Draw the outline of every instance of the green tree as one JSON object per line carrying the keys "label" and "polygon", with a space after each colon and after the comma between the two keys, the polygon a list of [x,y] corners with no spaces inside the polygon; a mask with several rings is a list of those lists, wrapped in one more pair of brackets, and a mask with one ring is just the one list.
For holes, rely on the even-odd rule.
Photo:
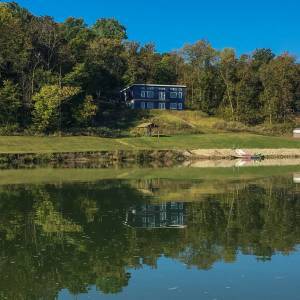
{"label": "green tree", "polygon": [[[167,70],[165,69],[167,68],[171,69],[173,67],[168,66],[163,62],[160,54],[156,53],[155,45],[151,43],[145,45],[141,47],[139,43],[131,42],[125,44],[126,64],[126,69],[123,78],[126,84],[139,83],[151,83],[155,82],[162,83],[165,79]],[[164,77],[159,77],[161,75]]]}
{"label": "green tree", "polygon": [[123,81],[122,79],[126,69],[126,60],[124,54],[124,47],[120,40],[97,37],[90,43],[88,51],[86,65],[89,75],[89,79],[86,88],[86,94],[90,94],[99,99],[111,100],[113,98],[119,97],[119,90],[123,85]]}
{"label": "green tree", "polygon": [[38,131],[45,132],[56,130],[61,130],[61,119],[62,105],[80,92],[80,88],[76,87],[61,87],[57,85],[50,85],[48,86],[44,86],[39,92],[35,94],[33,98],[34,104],[34,109],[33,113],[34,117],[34,124]]}
{"label": "green tree", "polygon": [[98,20],[97,20],[93,27],[92,27],[94,32],[98,37],[103,38],[121,40],[127,39],[126,28],[122,25],[115,19],[111,18],[105,19],[107,18],[103,18]]}
{"label": "green tree", "polygon": [[262,65],[267,64],[273,59],[275,58],[275,54],[273,53],[271,49],[263,48],[259,49],[256,49],[253,53],[252,57],[253,61],[253,65],[258,68],[260,68]]}
{"label": "green tree", "polygon": [[183,76],[184,80],[183,81],[187,83],[189,87],[189,98],[191,98],[191,103],[193,108],[200,109],[208,113],[212,113],[216,111],[221,101],[222,93],[222,88],[220,79],[218,77],[219,56],[217,51],[205,40],[202,40],[192,45],[186,45],[181,52],[186,64],[184,71],[187,74]]}
{"label": "green tree", "polygon": [[75,110],[74,115],[75,118],[77,122],[80,126],[87,126],[92,125],[92,121],[93,119],[96,115],[98,110],[98,106],[94,103],[93,98],[92,96],[86,96],[84,99],[83,103]]}
{"label": "green tree", "polygon": [[237,120],[237,105],[236,90],[236,86],[238,82],[237,69],[238,65],[238,61],[234,50],[227,48],[222,51],[220,55],[221,59],[220,66],[220,74],[225,86],[225,90],[223,99],[223,103],[224,115],[234,121]]}
{"label": "green tree", "polygon": [[235,88],[236,92],[236,118],[237,120],[246,124],[253,125],[259,124],[263,121],[262,106],[260,95],[262,91],[262,85],[258,73],[256,72],[250,57],[241,57],[238,63],[238,68],[237,73],[238,81]]}
{"label": "green tree", "polygon": [[299,96],[297,92],[300,82],[299,75],[299,71],[295,63],[295,58],[285,54],[274,59],[260,69],[260,76],[264,89],[261,98],[264,104],[264,113],[266,118],[270,124],[281,122],[285,123],[291,119],[295,113],[294,106]]}
{"label": "green tree", "polygon": [[2,125],[15,124],[18,122],[19,112],[20,114],[21,100],[21,95],[19,87],[12,82],[13,81],[5,80],[3,85],[0,89],[0,122]]}
{"label": "green tree", "polygon": [[160,60],[157,63],[155,67],[154,76],[154,82],[161,84],[177,84],[178,79],[179,65],[182,62],[179,57],[175,53],[173,54],[166,54],[162,55]]}
{"label": "green tree", "polygon": [[78,19],[71,17],[65,20],[65,22],[60,25],[61,34],[64,40],[63,50],[62,50],[65,55],[62,62],[67,68],[71,67],[75,64],[82,63],[85,59],[86,53],[89,43],[93,38],[94,35],[92,30],[85,24],[83,19]]}

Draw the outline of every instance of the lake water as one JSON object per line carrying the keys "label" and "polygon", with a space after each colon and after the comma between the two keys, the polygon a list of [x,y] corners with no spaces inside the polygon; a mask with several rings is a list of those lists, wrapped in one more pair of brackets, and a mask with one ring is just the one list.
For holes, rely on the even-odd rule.
{"label": "lake water", "polygon": [[207,299],[212,300],[257,299],[300,299],[300,181],[298,175],[288,172],[278,175],[263,171],[260,175],[244,174],[237,176],[201,176],[197,179],[168,178],[162,179],[147,175],[132,179],[128,176],[123,179],[93,179],[89,177],[76,181],[58,179],[50,174],[48,183],[45,177],[42,182],[29,180],[35,176],[27,174],[23,183],[7,173],[8,180],[0,184],[0,299],[161,299]]}

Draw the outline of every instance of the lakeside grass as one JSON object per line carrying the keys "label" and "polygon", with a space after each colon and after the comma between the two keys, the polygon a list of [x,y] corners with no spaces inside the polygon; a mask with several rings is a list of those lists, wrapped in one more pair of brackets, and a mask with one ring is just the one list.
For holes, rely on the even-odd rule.
{"label": "lakeside grass", "polygon": [[127,168],[89,169],[38,168],[34,169],[9,169],[0,171],[0,185],[21,184],[37,184],[79,182],[94,182],[102,180],[148,180],[155,179],[178,180],[185,181],[198,180],[216,183],[220,181],[225,182],[267,178],[271,176],[277,176],[290,175],[292,180],[292,174],[300,172],[300,166],[255,166],[253,167],[231,168],[191,168],[185,167],[163,168]]}
{"label": "lakeside grass", "polygon": [[59,137],[51,136],[47,137],[31,136],[0,136],[0,153],[45,153],[68,152],[103,151],[126,150],[170,150],[217,149],[248,148],[274,149],[285,148],[300,148],[300,140],[287,137],[277,137],[265,136],[247,133],[221,133],[211,134],[180,135],[156,137],[139,137],[117,138],[108,138],[81,136],[71,137]]}

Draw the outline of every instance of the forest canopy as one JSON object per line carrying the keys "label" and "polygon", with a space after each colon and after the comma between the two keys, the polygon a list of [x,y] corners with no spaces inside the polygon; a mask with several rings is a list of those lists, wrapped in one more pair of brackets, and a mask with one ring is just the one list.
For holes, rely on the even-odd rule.
{"label": "forest canopy", "polygon": [[70,17],[63,22],[57,22],[50,16],[35,16],[14,2],[0,3],[0,127],[9,127],[18,130],[30,129],[35,132],[48,133],[70,129],[104,126],[109,127],[106,119],[117,119],[126,108],[119,100],[119,90],[125,86],[134,83],[183,84],[188,86],[186,106],[190,109],[201,110],[210,115],[218,115],[227,120],[239,122],[249,125],[287,123],[294,119],[300,99],[300,67],[295,57],[285,53],[276,56],[270,49],[255,49],[252,54],[238,55],[234,49],[216,50],[207,40],[200,40],[193,44],[188,44],[177,51],[166,53],[158,53],[152,43],[143,45],[137,42],[128,40],[126,28],[116,20],[101,18],[89,27],[83,19]]}

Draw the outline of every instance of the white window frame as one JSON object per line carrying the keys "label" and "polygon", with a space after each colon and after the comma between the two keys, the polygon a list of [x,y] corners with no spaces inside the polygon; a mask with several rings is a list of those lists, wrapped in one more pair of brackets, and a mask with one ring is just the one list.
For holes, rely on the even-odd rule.
{"label": "white window frame", "polygon": [[170,98],[175,99],[177,98],[177,92],[170,92]]}
{"label": "white window frame", "polygon": [[170,203],[171,205],[171,209],[178,209],[178,203],[176,202],[172,202]]}
{"label": "white window frame", "polygon": [[166,100],[166,93],[162,91],[159,91],[159,100]]}
{"label": "white window frame", "polygon": [[145,91],[141,91],[141,98],[145,98],[146,96],[146,92]]}
{"label": "white window frame", "polygon": [[183,98],[183,92],[178,92],[178,98],[181,99]]}
{"label": "white window frame", "polygon": [[170,103],[170,109],[173,110],[177,110],[177,103]]}
{"label": "white window frame", "polygon": [[154,91],[147,91],[147,98],[154,98]]}
{"label": "white window frame", "polygon": [[146,103],[145,102],[141,102],[140,107],[141,105],[141,109],[145,109],[146,107]]}
{"label": "white window frame", "polygon": [[166,103],[164,102],[159,102],[159,109],[164,110],[166,109]]}
{"label": "white window frame", "polygon": [[167,215],[166,211],[162,212],[160,214],[160,221],[167,221]]}
{"label": "white window frame", "polygon": [[147,102],[147,109],[154,109],[154,103],[152,102]]}
{"label": "white window frame", "polygon": [[183,108],[183,107],[182,103],[177,103],[177,106],[178,110],[182,110]]}

